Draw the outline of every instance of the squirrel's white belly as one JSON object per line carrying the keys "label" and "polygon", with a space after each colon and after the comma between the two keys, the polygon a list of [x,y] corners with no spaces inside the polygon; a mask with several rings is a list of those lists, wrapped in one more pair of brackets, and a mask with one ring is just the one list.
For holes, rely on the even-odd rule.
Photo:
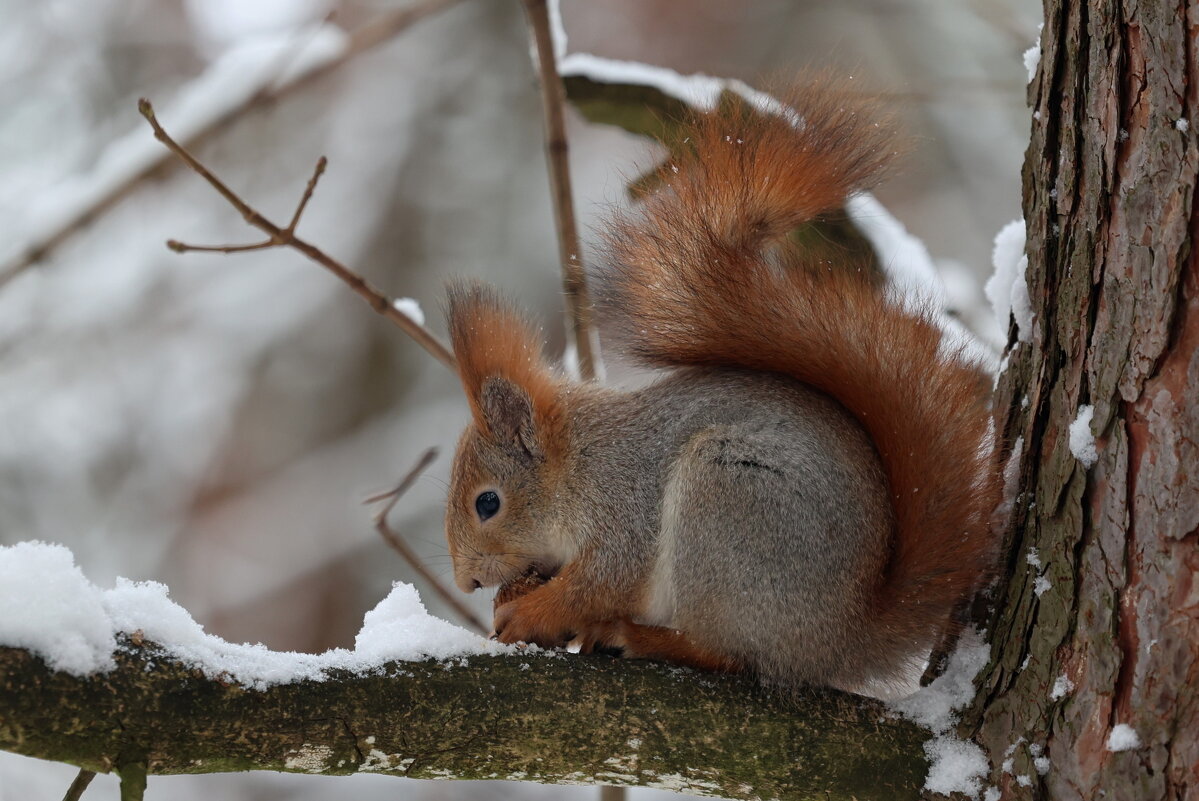
{"label": "squirrel's white belly", "polygon": [[681,512],[678,493],[670,491],[677,477],[673,472],[668,479],[663,497],[655,561],[650,573],[644,596],[645,600],[639,621],[646,625],[673,627],[676,610],[676,596],[674,582],[675,547],[678,541],[677,535]]}

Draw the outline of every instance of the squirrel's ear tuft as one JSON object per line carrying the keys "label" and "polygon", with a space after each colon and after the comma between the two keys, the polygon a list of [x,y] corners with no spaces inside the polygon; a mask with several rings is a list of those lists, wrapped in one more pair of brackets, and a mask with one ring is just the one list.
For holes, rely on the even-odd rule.
{"label": "squirrel's ear tuft", "polygon": [[476,425],[498,443],[518,446],[524,452],[538,457],[544,453],[556,415],[556,380],[541,354],[540,336],[523,315],[501,299],[492,287],[476,282],[454,282],[448,288],[447,313],[453,351]]}

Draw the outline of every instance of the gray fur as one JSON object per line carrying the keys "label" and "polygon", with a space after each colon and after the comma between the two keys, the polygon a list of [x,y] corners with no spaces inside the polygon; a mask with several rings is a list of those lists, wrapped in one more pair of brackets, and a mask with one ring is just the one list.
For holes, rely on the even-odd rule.
{"label": "gray fur", "polygon": [[571,400],[571,448],[577,462],[567,470],[563,497],[571,499],[570,520],[587,522],[579,533],[586,547],[622,553],[593,561],[597,569],[613,571],[595,578],[613,588],[642,589],[641,622],[685,630],[697,643],[740,659],[769,683],[854,686],[870,676],[860,651],[873,593],[884,572],[894,525],[879,458],[865,432],[843,408],[821,393],[784,377],[737,371],[681,370],[642,390],[624,394],[587,389]]}

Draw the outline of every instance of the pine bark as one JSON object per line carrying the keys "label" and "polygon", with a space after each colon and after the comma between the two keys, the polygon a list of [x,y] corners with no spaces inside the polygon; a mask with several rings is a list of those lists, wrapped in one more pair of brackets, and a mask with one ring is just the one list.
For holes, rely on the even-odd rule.
{"label": "pine bark", "polygon": [[[1021,480],[1008,537],[1010,546],[992,629],[992,658],[967,726],[996,763],[991,779],[1006,799],[1199,799],[1199,398],[1199,269],[1193,244],[1199,224],[1195,201],[1199,160],[1196,132],[1196,44],[1199,4],[1179,1],[1047,0],[1041,60],[1029,97],[1035,111],[1024,169],[1024,209],[1028,230],[1028,284],[1035,314],[1031,340],[1015,345],[997,393],[998,427],[1009,447],[1022,439]],[[1089,471],[1070,451],[1069,428],[1083,405],[1092,405],[1099,459]],[[1139,734],[1140,748],[1108,751],[1108,737],[1117,724],[1129,725]]]}

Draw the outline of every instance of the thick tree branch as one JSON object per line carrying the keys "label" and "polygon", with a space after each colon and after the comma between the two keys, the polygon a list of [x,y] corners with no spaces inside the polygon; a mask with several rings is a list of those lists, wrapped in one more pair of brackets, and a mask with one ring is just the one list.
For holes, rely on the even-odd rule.
{"label": "thick tree branch", "polygon": [[808,690],[786,705],[766,697],[746,678],[697,674],[663,665],[592,657],[534,654],[392,664],[375,676],[337,675],[324,682],[302,682],[256,691],[209,678],[176,662],[152,644],[125,642],[112,672],[84,679],[49,670],[40,659],[21,649],[0,648],[0,749],[136,778],[143,766],[150,775],[256,770],[341,774],[373,772],[420,778],[467,779],[500,778],[555,783],[592,783],[659,786],[728,798],[917,799],[927,766],[920,744],[929,736],[911,723],[893,719],[879,702],[831,691]]}
{"label": "thick tree branch", "polygon": [[276,225],[248,204],[167,133],[158,121],[151,103],[144,98],[139,103],[139,111],[152,127],[155,137],[194,171],[203,178],[237,210],[248,224],[266,233],[269,239],[265,242],[248,245],[213,246],[192,246],[170,239],[167,244],[175,252],[200,251],[233,253],[275,246],[293,248],[332,272],[370,305],[372,309],[395,324],[438,360],[451,369],[455,369],[455,358],[429,331],[395,306],[394,301],[375,288],[364,278],[307,241],[295,235],[295,228],[326,165],[325,157],[320,157],[287,228]]}

